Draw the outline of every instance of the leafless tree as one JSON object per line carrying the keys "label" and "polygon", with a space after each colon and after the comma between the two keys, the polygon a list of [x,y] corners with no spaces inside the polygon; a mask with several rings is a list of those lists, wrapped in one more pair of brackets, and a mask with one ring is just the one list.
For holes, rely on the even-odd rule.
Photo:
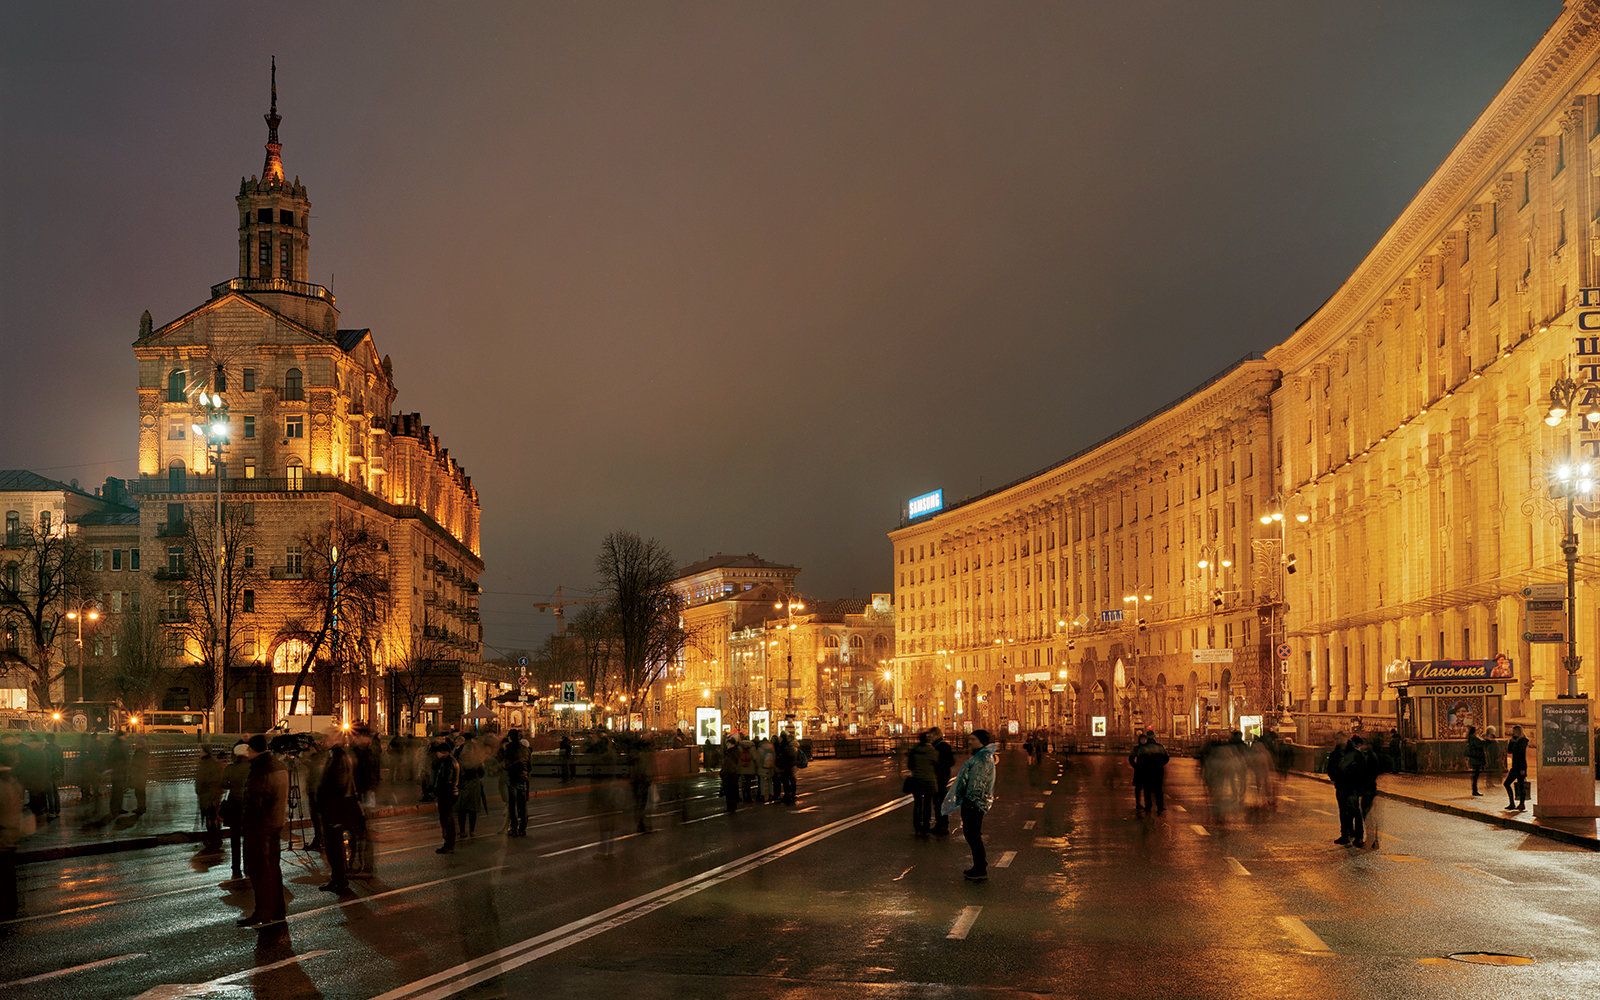
{"label": "leafless tree", "polygon": [[82,594],[88,583],[87,551],[65,523],[52,529],[22,528],[13,540],[0,544],[0,612],[9,627],[27,638],[32,648],[24,652],[21,643],[1,655],[8,667],[21,673],[29,687],[29,704],[42,709],[53,707],[52,687],[65,673],[65,661],[57,656],[54,645],[71,598]]}
{"label": "leafless tree", "polygon": [[168,627],[162,624],[158,612],[147,602],[141,602],[139,610],[128,609],[120,615],[116,635],[116,657],[100,670],[100,689],[114,691],[127,709],[142,711],[153,708],[173,678],[181,674],[173,669],[168,642]]}
{"label": "leafless tree", "polygon": [[561,673],[560,680],[575,679],[583,682],[585,695],[591,702],[603,704],[612,696],[620,646],[613,617],[602,607],[590,606],[582,609],[567,626],[567,636],[552,636],[550,646],[554,669]]}
{"label": "leafless tree", "polygon": [[617,648],[615,681],[618,692],[626,694],[630,705],[639,705],[641,696],[681,652],[686,639],[681,620],[683,601],[671,587],[678,574],[672,554],[655,539],[646,540],[629,531],[615,531],[605,537],[595,565],[599,579],[598,591],[606,598],[605,613],[612,619]]}
{"label": "leafless tree", "polygon": [[425,613],[422,625],[391,648],[386,659],[389,683],[397,709],[402,707],[413,726],[420,717],[423,699],[437,688],[441,678],[458,675],[461,665],[459,654],[440,638],[431,616]]}
{"label": "leafless tree", "polygon": [[308,647],[296,677],[288,711],[294,715],[307,674],[320,655],[338,667],[357,668],[369,674],[369,689],[386,618],[389,597],[388,542],[361,524],[334,524],[325,530],[305,537],[302,546],[304,558],[301,598],[309,611],[306,623],[286,622],[280,638],[294,637],[304,639]]}
{"label": "leafless tree", "polygon": [[[242,658],[245,633],[243,603],[244,591],[254,589],[263,578],[259,571],[246,565],[245,550],[258,542],[250,503],[229,501],[223,504],[219,551],[216,506],[209,504],[191,504],[186,507],[183,534],[184,559],[180,574],[188,614],[174,626],[198,652],[198,660],[187,661],[182,673],[202,695],[199,707],[210,708],[216,701],[219,679],[226,686],[229,667]],[[219,577],[221,584],[220,605],[217,588]]]}

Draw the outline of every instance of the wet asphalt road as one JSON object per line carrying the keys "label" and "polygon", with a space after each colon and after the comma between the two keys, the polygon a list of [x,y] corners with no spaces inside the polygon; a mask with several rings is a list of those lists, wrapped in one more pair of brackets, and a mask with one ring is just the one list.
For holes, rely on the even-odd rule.
{"label": "wet asphalt road", "polygon": [[[1027,767],[1020,752],[1003,756],[998,800],[985,825],[992,877],[982,884],[961,879],[969,859],[963,838],[916,839],[893,766],[880,759],[818,762],[802,773],[799,806],[748,806],[724,816],[710,776],[692,790],[686,824],[678,810],[660,806],[653,834],[634,834],[631,814],[613,817],[622,836],[610,858],[596,858],[600,819],[584,793],[536,800],[526,840],[505,838],[499,811],[480,819],[478,835],[447,857],[436,856],[437,822],[428,814],[382,820],[375,876],[344,899],[316,890],[326,879],[320,857],[284,852],[292,899],[285,931],[237,930],[249,893],[219,887],[229,869],[180,846],[24,867],[25,917],[0,927],[0,997],[317,997],[397,1000],[428,997],[1225,997],[1588,998],[1600,995],[1600,855],[1473,821],[1380,801],[1380,850],[1355,851],[1331,843],[1338,830],[1327,785],[1290,778],[1271,812],[1215,817],[1194,762],[1177,758],[1168,769],[1168,812],[1152,818],[1135,814],[1124,762],[1099,756]],[[1451,954],[1487,952],[1533,959],[1528,965],[1482,965],[1447,959]]]}

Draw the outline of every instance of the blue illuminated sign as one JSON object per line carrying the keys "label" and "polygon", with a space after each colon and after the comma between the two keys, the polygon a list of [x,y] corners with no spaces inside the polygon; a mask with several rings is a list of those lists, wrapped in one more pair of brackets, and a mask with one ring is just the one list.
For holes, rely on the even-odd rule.
{"label": "blue illuminated sign", "polygon": [[942,488],[912,499],[908,503],[908,518],[912,519],[939,511],[943,508]]}

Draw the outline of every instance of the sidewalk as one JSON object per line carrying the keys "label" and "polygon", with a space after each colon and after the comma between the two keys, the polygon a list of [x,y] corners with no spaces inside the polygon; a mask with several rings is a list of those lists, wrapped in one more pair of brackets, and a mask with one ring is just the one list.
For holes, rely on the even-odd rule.
{"label": "sidewalk", "polygon": [[[1526,811],[1513,813],[1498,804],[1505,800],[1502,772],[1496,775],[1484,774],[1479,780],[1480,797],[1471,796],[1470,776],[1464,772],[1448,774],[1385,774],[1379,777],[1379,796],[1434,811],[1455,815],[1541,836],[1560,842],[1600,851],[1600,818],[1536,818],[1534,813],[1539,783],[1534,781]],[[1326,775],[1297,771],[1292,773],[1328,784]]]}
{"label": "sidewalk", "polygon": [[[17,864],[22,864],[200,841],[202,829],[192,783],[186,782],[150,782],[145,813],[139,817],[127,811],[113,823],[107,819],[104,797],[91,811],[76,798],[75,790],[63,790],[62,815],[22,840],[18,847]],[[421,802],[421,789],[415,782],[387,784],[380,787],[375,818],[435,810],[434,802]],[[553,777],[534,776],[530,782],[530,803],[546,797],[588,792],[593,780],[583,776],[565,784]],[[503,809],[497,786],[486,787],[492,813]],[[309,826],[309,819],[301,813],[295,826]]]}

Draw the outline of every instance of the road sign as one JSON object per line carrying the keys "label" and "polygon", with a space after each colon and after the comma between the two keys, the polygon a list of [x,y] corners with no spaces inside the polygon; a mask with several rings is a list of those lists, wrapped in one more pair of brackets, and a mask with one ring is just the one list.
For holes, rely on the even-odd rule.
{"label": "road sign", "polygon": [[1233,649],[1228,649],[1193,649],[1192,654],[1194,663],[1234,663]]}
{"label": "road sign", "polygon": [[1560,599],[1527,599],[1524,640],[1531,643],[1561,643],[1567,641],[1568,625],[1565,602]]}
{"label": "road sign", "polygon": [[1100,617],[1101,622],[1120,622],[1124,620],[1124,612],[1121,608],[1114,610],[1101,610]]}
{"label": "road sign", "polygon": [[529,664],[529,660],[527,656],[520,656],[517,662],[519,667],[526,668]]}
{"label": "road sign", "polygon": [[577,702],[577,686],[576,681],[564,681],[562,684],[562,702],[569,704]]}
{"label": "road sign", "polygon": [[1291,657],[1292,649],[1288,643],[1283,643],[1278,645],[1276,650],[1278,658],[1282,660],[1287,660]]}
{"label": "road sign", "polygon": [[1555,582],[1557,583],[1543,583],[1526,585],[1522,590],[1522,596],[1530,601],[1561,601],[1565,599],[1566,593],[1565,583]]}

